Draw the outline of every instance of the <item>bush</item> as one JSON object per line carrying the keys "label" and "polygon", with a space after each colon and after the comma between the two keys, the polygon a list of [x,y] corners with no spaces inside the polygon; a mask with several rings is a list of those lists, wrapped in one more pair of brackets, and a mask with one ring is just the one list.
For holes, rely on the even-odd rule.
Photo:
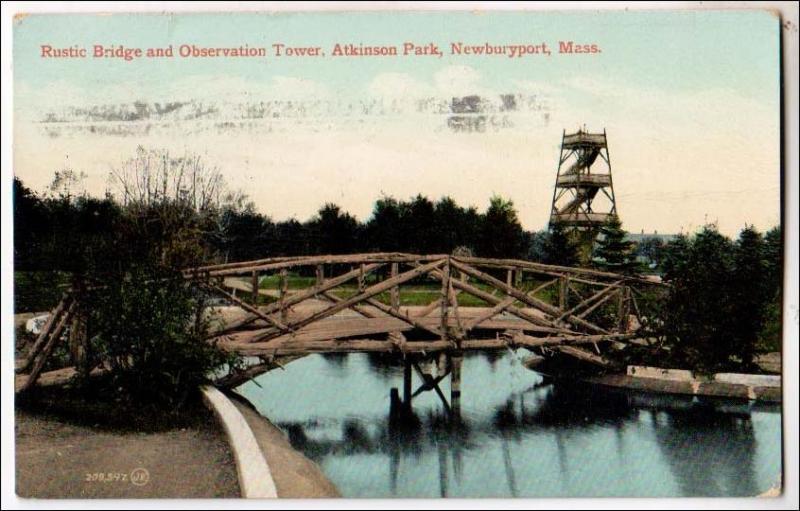
{"label": "bush", "polygon": [[93,335],[89,345],[93,363],[103,362],[111,368],[110,378],[104,381],[113,387],[112,392],[129,401],[180,407],[195,388],[207,380],[210,373],[226,364],[235,364],[237,359],[206,342],[207,327],[210,319],[205,311],[207,297],[195,287],[185,282],[180,272],[157,266],[135,265],[119,279],[109,279],[104,288],[89,292],[88,300],[89,322]]}

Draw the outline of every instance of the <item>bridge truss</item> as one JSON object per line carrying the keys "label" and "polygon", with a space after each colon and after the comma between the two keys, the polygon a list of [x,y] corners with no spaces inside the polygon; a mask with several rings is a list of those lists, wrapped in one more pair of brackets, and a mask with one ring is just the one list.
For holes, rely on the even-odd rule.
{"label": "bridge truss", "polygon": [[[283,257],[205,266],[184,271],[185,280],[215,295],[229,306],[213,308],[214,320],[207,342],[258,361],[245,369],[222,376],[217,383],[231,388],[296,358],[315,353],[381,352],[395,354],[405,360],[403,403],[410,405],[412,369],[424,380],[417,392],[435,390],[448,409],[459,405],[461,360],[466,351],[525,348],[539,355],[563,355],[610,369],[615,363],[604,355],[608,348],[640,341],[642,288],[654,286],[652,280],[581,268],[554,266],[519,260],[395,253],[374,253],[351,255]],[[79,295],[70,290],[54,310],[25,357],[17,363],[17,391],[33,387],[56,343],[69,341],[76,365],[43,376],[43,382],[64,380],[77,373],[81,363],[81,346],[86,346],[86,319],[80,316]],[[438,385],[448,375],[451,379],[451,398],[449,404]]]}

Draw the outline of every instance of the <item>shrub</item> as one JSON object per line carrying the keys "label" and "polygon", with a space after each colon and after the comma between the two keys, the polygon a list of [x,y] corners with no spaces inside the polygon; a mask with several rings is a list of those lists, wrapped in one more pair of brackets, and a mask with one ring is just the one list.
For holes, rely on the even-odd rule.
{"label": "shrub", "polygon": [[185,282],[180,272],[152,265],[133,265],[120,279],[108,279],[105,287],[89,292],[89,323],[94,333],[90,343],[90,353],[94,358],[91,363],[103,362],[111,369],[110,378],[106,381],[120,397],[131,401],[180,407],[195,388],[208,379],[208,375],[225,364],[235,364],[237,359],[205,341],[210,318],[205,309],[207,297],[195,287]]}

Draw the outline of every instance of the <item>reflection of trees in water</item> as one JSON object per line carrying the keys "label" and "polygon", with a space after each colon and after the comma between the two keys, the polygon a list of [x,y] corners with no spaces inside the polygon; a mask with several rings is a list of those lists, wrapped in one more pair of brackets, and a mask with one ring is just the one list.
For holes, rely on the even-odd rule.
{"label": "reflection of trees in water", "polygon": [[[528,430],[532,427],[546,429],[554,428],[565,429],[580,429],[603,425],[622,426],[624,422],[635,417],[635,411],[630,405],[627,398],[624,394],[608,392],[599,388],[586,385],[559,384],[549,385],[543,398],[536,401],[534,406],[526,407],[522,399],[525,395],[519,394],[506,401],[505,405],[496,409],[493,423],[498,430]],[[519,405],[515,406],[514,399],[519,400]]]}
{"label": "reflection of trees in water", "polygon": [[384,381],[397,377],[398,375],[402,376],[403,366],[403,360],[399,355],[388,353],[369,352],[365,354],[369,366],[374,374]]}
{"label": "reflection of trees in water", "polygon": [[333,367],[337,369],[337,372],[342,372],[346,369],[348,357],[348,353],[322,353],[321,355],[323,359]]}
{"label": "reflection of trees in water", "polygon": [[[326,424],[298,423],[281,424],[293,445],[318,463],[328,456],[360,454],[385,455],[389,465],[389,489],[396,495],[402,466],[413,472],[425,452],[438,457],[439,493],[443,496],[453,493],[453,485],[460,485],[463,475],[463,460],[466,452],[492,443],[492,437],[499,441],[509,494],[516,497],[520,490],[514,467],[514,454],[528,434],[545,431],[552,433],[558,456],[558,468],[567,487],[574,466],[570,466],[568,448],[575,435],[592,428],[613,428],[616,436],[616,453],[607,453],[617,458],[616,463],[625,463],[624,430],[626,423],[639,421],[640,409],[654,410],[650,419],[658,448],[680,486],[682,495],[753,495],[759,492],[753,463],[757,452],[750,412],[735,414],[707,404],[696,404],[691,398],[639,395],[587,385],[559,384],[546,386],[536,385],[511,397],[486,417],[468,416],[465,421],[454,421],[438,408],[426,409],[423,415],[413,414],[400,421],[385,420],[369,426],[362,421],[351,419],[341,422],[341,434],[334,438],[312,439],[306,434]],[[516,459],[517,463],[530,463],[529,459]],[[415,460],[409,465],[401,461],[407,459]]]}
{"label": "reflection of trees in water", "polygon": [[752,421],[749,414],[733,414],[719,411],[707,402],[697,404],[687,409],[665,410],[667,421],[654,419],[653,423],[658,446],[685,496],[753,496],[762,491],[757,484],[754,465],[757,447]]}
{"label": "reflection of trees in water", "polygon": [[488,350],[486,351],[480,352],[480,356],[489,362],[490,367],[492,372],[495,372],[497,367],[497,362],[503,358],[507,354],[506,351],[500,350]]}
{"label": "reflection of trees in water", "polygon": [[396,495],[401,459],[411,458],[417,463],[425,452],[436,451],[439,461],[439,476],[440,494],[447,497],[450,479],[460,483],[463,472],[463,452],[473,447],[469,444],[470,430],[463,422],[453,421],[443,412],[429,410],[424,416],[406,415],[402,421],[393,421],[387,418],[373,434],[362,422],[350,418],[342,423],[340,439],[313,439],[306,432],[308,428],[316,428],[315,424],[305,424],[297,422],[281,423],[280,427],[286,431],[293,447],[300,450],[314,461],[321,462],[325,457],[358,454],[384,454],[388,457],[390,478],[389,485],[392,493]]}

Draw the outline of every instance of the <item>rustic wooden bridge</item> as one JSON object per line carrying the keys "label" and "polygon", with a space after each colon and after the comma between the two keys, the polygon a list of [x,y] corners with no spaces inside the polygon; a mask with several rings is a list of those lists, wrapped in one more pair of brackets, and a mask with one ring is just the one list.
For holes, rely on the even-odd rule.
{"label": "rustic wooden bridge", "polygon": [[[398,253],[374,253],[353,255],[284,257],[206,266],[184,270],[186,281],[205,289],[227,302],[228,307],[213,307],[213,324],[207,341],[258,361],[246,368],[220,377],[218,385],[235,386],[295,359],[312,353],[391,352],[404,360],[403,403],[409,405],[414,395],[427,390],[436,391],[448,409],[459,407],[462,354],[468,351],[525,348],[541,355],[559,354],[608,368],[615,364],[603,354],[611,348],[640,340],[642,289],[655,283],[642,278],[587,269],[546,265],[522,260],[477,258],[451,255],[418,255]],[[41,376],[43,384],[57,384],[77,373],[86,357],[86,320],[79,315],[78,294],[69,291],[51,314],[26,356],[17,363],[17,392],[31,388]],[[42,374],[45,362],[59,342],[68,342],[76,365]],[[449,403],[438,385],[448,375],[451,379]],[[424,384],[412,393],[412,369],[418,373]]]}

